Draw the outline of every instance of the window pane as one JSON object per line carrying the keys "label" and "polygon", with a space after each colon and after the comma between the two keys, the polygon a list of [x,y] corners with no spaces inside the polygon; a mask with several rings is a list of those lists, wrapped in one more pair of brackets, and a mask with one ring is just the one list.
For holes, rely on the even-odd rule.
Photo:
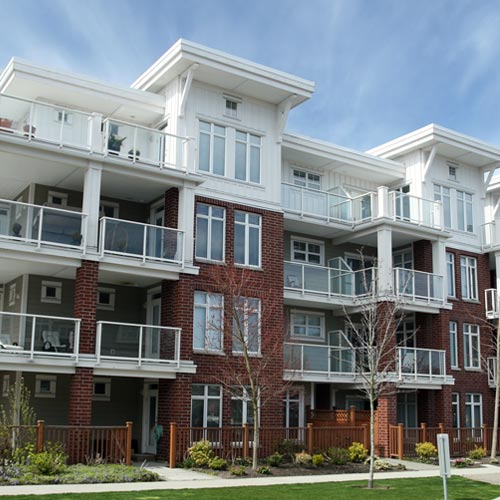
{"label": "window pane", "polygon": [[225,127],[217,125],[214,125],[214,133],[218,135],[225,136]]}
{"label": "window pane", "polygon": [[238,224],[235,227],[235,237],[234,246],[235,258],[235,262],[241,264],[245,264],[245,226]]}
{"label": "window pane", "polygon": [[206,131],[210,133],[211,127],[210,123],[205,122],[201,121],[200,122],[200,130]]}
{"label": "window pane", "polygon": [[192,400],[192,410],[191,423],[192,427],[203,427],[204,402],[203,400]]}
{"label": "window pane", "polygon": [[225,139],[217,137],[214,137],[214,147],[213,170],[213,174],[224,175],[225,167]]}
{"label": "window pane", "polygon": [[199,155],[199,169],[203,171],[209,171],[210,167],[210,136],[205,134],[200,134]]}
{"label": "window pane", "polygon": [[246,180],[246,144],[236,143],[235,148],[235,178],[241,180]]}
{"label": "window pane", "polygon": [[236,131],[236,140],[246,142],[247,138],[247,134],[243,132],[239,131]]}
{"label": "window pane", "polygon": [[220,207],[212,206],[212,215],[213,217],[223,219],[224,217],[224,215],[225,209]]}
{"label": "window pane", "polygon": [[219,399],[209,399],[207,402],[207,427],[218,427],[220,424],[220,404]]}
{"label": "window pane", "polygon": [[238,399],[233,399],[231,403],[231,425],[236,426],[241,426],[243,423],[243,401]]}
{"label": "window pane", "polygon": [[208,215],[209,213],[209,206],[204,204],[197,204],[196,211],[197,214]]}
{"label": "window pane", "polygon": [[209,385],[208,388],[208,395],[211,396],[215,396],[220,397],[221,391],[220,386],[214,385]]}
{"label": "window pane", "polygon": [[194,328],[193,347],[197,349],[205,349],[205,341],[206,321],[205,308],[197,306],[199,307],[195,307],[194,322]]}
{"label": "window pane", "polygon": [[248,214],[248,220],[250,224],[255,225],[260,225],[260,215]]}
{"label": "window pane", "polygon": [[259,253],[260,246],[259,229],[257,228],[250,228],[249,233],[249,265],[257,266],[260,264]]}
{"label": "window pane", "polygon": [[216,260],[223,260],[223,238],[224,226],[223,221],[213,221],[212,224],[211,247],[211,259]]}
{"label": "window pane", "polygon": [[202,258],[207,258],[208,232],[208,220],[203,218],[197,218],[196,233],[196,256]]}
{"label": "window pane", "polygon": [[250,182],[260,183],[260,148],[251,147],[250,152]]}

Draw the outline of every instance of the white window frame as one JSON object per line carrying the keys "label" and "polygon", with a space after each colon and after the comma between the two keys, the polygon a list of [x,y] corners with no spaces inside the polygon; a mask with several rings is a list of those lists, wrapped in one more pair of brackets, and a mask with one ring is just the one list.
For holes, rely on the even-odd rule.
{"label": "white window frame", "polygon": [[447,296],[452,298],[456,298],[456,293],[455,270],[455,255],[450,252],[446,252],[446,262],[447,284]]}
{"label": "white window frame", "polygon": [[477,268],[477,258],[466,256],[460,256],[461,280],[461,289],[462,299],[465,300],[478,301],[478,291]]}
{"label": "white window frame", "polygon": [[[208,426],[208,401],[211,399],[219,400],[219,425],[216,427],[222,427],[222,422],[223,416],[222,409],[223,395],[222,386],[215,384],[192,384],[191,391],[191,407],[190,422],[192,425],[193,411],[193,400],[200,400],[204,401],[203,416],[203,423],[202,427],[206,428],[210,427],[217,428],[212,426]],[[204,387],[203,395],[193,395],[193,386]],[[209,395],[208,392],[210,387],[217,387],[219,390],[219,395],[215,396],[213,395]]]}
{"label": "white window frame", "polygon": [[[211,293],[202,291],[194,291],[194,310],[199,309],[204,310],[205,316],[205,328],[203,346],[196,346],[195,343],[196,338],[194,332],[196,325],[193,325],[193,350],[196,352],[209,352],[222,353],[224,349],[224,337],[223,333],[224,323],[224,298],[222,294]],[[210,346],[208,339],[212,338],[211,332],[218,336],[219,347]],[[218,321],[221,327],[216,327]],[[205,301],[197,300],[202,297]],[[197,316],[194,312],[194,318]],[[218,314],[218,318],[214,317]]]}
{"label": "white window frame", "polygon": [[[237,129],[235,131],[235,155],[234,176],[235,180],[245,182],[256,184],[261,184],[262,149],[262,136]],[[245,177],[243,178],[236,177],[236,144],[244,145],[245,149]],[[252,148],[258,150],[258,180],[251,179],[251,156]],[[238,138],[238,134],[241,134],[245,136],[245,140]],[[252,139],[258,139],[258,143],[252,141]]]}
{"label": "white window frame", "polygon": [[[474,233],[474,221],[473,198],[473,194],[465,191],[456,190],[456,197],[457,219],[457,230],[469,233]],[[460,227],[460,220],[459,213],[462,213],[463,227]]]}
{"label": "white window frame", "polygon": [[[104,310],[109,310],[113,311],[115,309],[116,295],[116,291],[114,288],[102,287],[98,287],[97,294],[97,309]],[[109,293],[109,303],[101,302],[100,297],[100,293]]]}
{"label": "white window frame", "polygon": [[[196,231],[195,254],[197,260],[217,262],[225,262],[225,250],[226,228],[226,211],[225,207],[215,206],[217,205],[211,205],[204,203],[197,203],[195,207],[204,206],[208,207],[208,215],[198,213],[196,209]],[[212,233],[213,229],[212,226],[215,221],[222,221],[223,228],[222,235],[222,257],[220,260],[213,257],[211,253],[212,247]],[[196,253],[198,249],[198,219],[205,219],[208,221],[207,226],[207,246],[206,251],[207,257],[200,256]],[[214,208],[223,210],[223,214],[222,218],[213,215]]]}
{"label": "white window frame", "polygon": [[416,348],[417,344],[416,334],[417,330],[415,318],[415,314],[410,314],[402,318],[398,323],[396,334],[396,340],[401,339],[401,340],[397,342],[397,347]]}
{"label": "white window frame", "polygon": [[11,306],[15,305],[17,297],[17,288],[16,283],[13,283],[9,285],[8,296],[8,305]]}
{"label": "white window frame", "polygon": [[[321,175],[318,173],[298,168],[292,168],[292,183],[298,186],[310,189],[321,190]],[[302,181],[300,176],[296,176],[296,172],[305,175]],[[315,177],[314,181],[311,177]]]}
{"label": "white window frame", "polygon": [[[57,377],[54,375],[37,374],[35,380],[35,398],[49,398],[53,399],[56,397]],[[42,389],[42,382],[49,382],[49,387],[48,391]]]}
{"label": "white window frame", "polygon": [[[299,428],[304,426],[304,392],[302,388],[290,388],[285,392],[283,397],[284,413],[284,429],[290,428],[290,403],[298,403],[299,412],[298,413],[298,426]],[[291,397],[291,393],[296,393],[298,397]]]}
{"label": "white window frame", "polygon": [[[238,313],[242,314],[241,323],[241,327],[243,330],[243,341],[247,347],[247,351],[249,355],[256,356],[260,355],[261,351],[261,309],[262,305],[260,299],[252,297],[240,297],[242,296],[234,298],[235,313]],[[258,346],[257,350],[251,350],[249,343],[249,331],[250,317],[253,315],[257,315],[257,342]],[[236,343],[240,342],[239,333],[234,333],[236,327],[236,318],[233,318],[232,353],[237,355],[243,353],[243,345],[240,351]],[[255,308],[249,305],[249,301],[257,301],[257,307]]]}
{"label": "white window frame", "polygon": [[[237,226],[239,225],[244,227],[244,262],[236,262],[236,251],[234,252],[235,256],[235,264],[238,266],[245,266],[255,268],[260,268],[261,264],[262,252],[262,216],[258,214],[236,210],[234,222],[235,228],[234,227],[235,235]],[[250,229],[258,229],[258,255],[257,264],[250,264]],[[244,221],[236,221],[236,214],[244,214]],[[258,225],[250,222],[250,217],[257,217],[259,221]]]}
{"label": "white window frame", "polygon": [[[240,401],[242,405],[242,420],[241,425],[245,423],[249,424],[253,424],[253,422],[249,422],[248,417],[250,413],[253,419],[253,411],[250,410],[252,400],[249,395],[250,388],[246,387],[233,387],[231,393],[231,426],[239,425],[233,422],[233,401]],[[259,398],[257,410],[258,414],[260,415],[260,398]],[[243,395],[239,395],[236,393],[241,391]],[[260,391],[258,394],[260,395]]]}
{"label": "white window frame", "polygon": [[[480,331],[479,325],[464,323],[463,326],[464,358],[464,369],[469,370],[481,370]],[[473,352],[477,352],[476,360]]]}
{"label": "white window frame", "polygon": [[449,324],[450,353],[450,367],[453,369],[459,369],[458,356],[458,323],[455,321],[450,321]]}
{"label": "white window frame", "polygon": [[[93,388],[92,401],[111,401],[111,378],[105,377],[94,377],[93,382]],[[103,394],[99,393],[96,393],[96,384],[104,384],[104,388],[105,390]]]}
{"label": "white window frame", "polygon": [[[101,199],[99,206],[99,216],[102,217],[119,218],[119,203],[110,201],[102,200]],[[112,208],[113,213],[111,216],[105,214],[105,209],[104,211],[105,206],[107,208]]]}
{"label": "white window frame", "polygon": [[[483,418],[482,395],[481,393],[466,393],[465,410],[466,408],[466,419],[465,426],[467,427],[478,428],[482,426]],[[479,407],[480,411],[479,415],[479,422],[476,422],[474,408]],[[469,422],[467,422],[467,416],[469,413]],[[467,423],[472,424],[467,426]]]}
{"label": "white window frame", "polygon": [[460,393],[456,392],[452,393],[452,421],[453,419],[453,413],[456,412],[457,420],[456,424],[457,422],[456,428],[460,428]]}
{"label": "white window frame", "polygon": [[[48,192],[48,196],[47,200],[50,205],[55,205],[59,207],[67,207],[68,205],[68,193],[60,192],[49,190]],[[61,203],[56,203],[54,202],[54,198],[59,198],[61,199]]]}
{"label": "white window frame", "polygon": [[448,178],[453,181],[457,182],[458,181],[458,177],[459,165],[455,163],[449,162],[447,162],[448,172]]}
{"label": "white window frame", "polygon": [[2,395],[3,397],[7,397],[9,396],[10,382],[10,375],[8,374],[4,374],[2,380]]}
{"label": "white window frame", "polygon": [[452,211],[451,194],[451,190],[449,187],[438,184],[434,184],[434,201],[441,201],[443,208],[443,217],[444,227],[448,228],[452,228]]}
{"label": "white window frame", "polygon": [[[303,238],[296,236],[292,236],[290,243],[290,254],[292,262],[297,262],[307,264],[315,265],[324,266],[325,256],[325,245],[323,241],[311,239]],[[303,243],[306,247],[304,251],[295,249],[294,246],[295,243]],[[319,246],[319,253],[309,251],[309,245],[314,245]],[[319,262],[310,262],[309,257],[311,255],[319,255]],[[305,260],[296,259],[295,254],[297,253],[301,253],[305,255]]]}
{"label": "white window frame", "polygon": [[[62,304],[62,282],[49,281],[43,280],[41,283],[41,302],[43,303]],[[47,294],[49,288],[55,288],[55,296],[53,297]]]}
{"label": "white window frame", "polygon": [[[216,123],[200,119],[199,122],[199,140],[202,134],[209,136],[209,161],[208,170],[200,169],[199,152],[198,155],[198,170],[203,173],[207,173],[221,177],[226,176],[227,143],[228,133],[227,135],[228,128],[224,125],[220,125]],[[221,173],[214,172],[214,141],[216,137],[219,138],[224,139],[224,151],[223,172]],[[203,123],[210,126],[210,131],[202,130],[201,123]],[[219,127],[224,129],[224,135],[216,132],[214,127]]]}
{"label": "white window frame", "polygon": [[[232,96],[227,95],[223,95],[224,104],[223,113],[224,116],[233,119],[240,119],[240,113],[241,109],[242,99]],[[229,103],[232,105],[228,106],[228,104]]]}
{"label": "white window frame", "polygon": [[[292,310],[290,314],[290,335],[292,338],[303,339],[310,341],[323,342],[325,338],[325,317],[324,313],[319,313],[303,310]],[[320,319],[320,336],[316,336],[308,335],[308,330],[310,325],[308,323],[308,318],[312,318],[312,317]],[[307,319],[305,325],[296,325],[295,321],[299,316],[303,316]],[[295,326],[298,326],[304,328],[306,333],[304,334],[295,333]],[[316,324],[311,327],[317,328]]]}

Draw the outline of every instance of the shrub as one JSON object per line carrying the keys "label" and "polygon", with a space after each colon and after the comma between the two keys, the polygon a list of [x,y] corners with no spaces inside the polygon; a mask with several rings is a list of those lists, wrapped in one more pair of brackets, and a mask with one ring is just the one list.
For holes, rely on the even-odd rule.
{"label": "shrub", "polygon": [[241,466],[236,466],[234,465],[229,468],[231,474],[237,476],[242,476],[246,475],[246,471],[244,466],[240,465]]}
{"label": "shrub", "polygon": [[428,442],[422,442],[416,444],[415,449],[419,459],[422,461],[428,461],[433,458],[437,457],[437,449],[432,443]]}
{"label": "shrub", "polygon": [[256,471],[259,474],[266,475],[270,475],[271,473],[269,467],[265,466],[261,466],[257,468]]}
{"label": "shrub", "polygon": [[485,448],[475,446],[475,448],[469,452],[469,453],[468,457],[473,460],[480,460],[485,457],[486,457],[487,453]]}
{"label": "shrub", "polygon": [[67,455],[64,452],[60,444],[55,444],[47,443],[45,447],[45,451],[39,453],[31,452],[28,454],[28,458],[30,469],[34,474],[49,475],[55,475],[63,472],[66,468]]}
{"label": "shrub", "polygon": [[335,465],[344,465],[348,463],[350,459],[350,456],[348,450],[341,448],[332,447],[327,450],[327,455],[329,458],[331,463]]}
{"label": "shrub", "polygon": [[368,451],[362,443],[357,442],[353,442],[349,448],[348,447],[348,452],[350,461],[355,462],[362,462],[366,459],[368,455]]}
{"label": "shrub", "polygon": [[12,455],[13,462],[19,465],[24,465],[28,463],[30,455],[35,453],[35,448],[34,444],[30,443],[22,447],[15,449]]}
{"label": "shrub", "polygon": [[194,462],[197,467],[206,467],[214,456],[213,450],[212,450],[209,441],[203,440],[193,444],[188,450],[189,456]]}
{"label": "shrub", "polygon": [[283,456],[283,455],[277,452],[276,452],[266,458],[266,463],[270,466],[278,467],[282,462],[284,457]]}
{"label": "shrub", "polygon": [[227,466],[227,462],[225,459],[216,457],[211,459],[208,465],[210,469],[215,470],[226,470]]}
{"label": "shrub", "polygon": [[314,466],[319,467],[324,465],[325,459],[323,455],[321,454],[314,454],[312,457],[312,462]]}
{"label": "shrub", "polygon": [[473,465],[473,460],[469,458],[457,458],[453,463],[454,466],[458,468],[464,468]]}
{"label": "shrub", "polygon": [[312,462],[312,458],[309,454],[304,451],[300,452],[295,454],[295,462],[300,465],[304,465],[308,464]]}
{"label": "shrub", "polygon": [[384,471],[391,470],[391,466],[388,462],[383,460],[379,458],[376,458],[374,461],[374,469],[378,471]]}
{"label": "shrub", "polygon": [[276,450],[279,454],[283,455],[284,459],[291,461],[294,459],[296,453],[301,452],[301,447],[294,440],[288,439],[284,439],[277,445]]}
{"label": "shrub", "polygon": [[195,467],[195,463],[193,459],[189,456],[184,459],[184,461],[179,465],[183,468],[189,469]]}
{"label": "shrub", "polygon": [[245,467],[248,466],[252,465],[252,458],[248,457],[239,457],[234,460],[234,465],[240,465]]}

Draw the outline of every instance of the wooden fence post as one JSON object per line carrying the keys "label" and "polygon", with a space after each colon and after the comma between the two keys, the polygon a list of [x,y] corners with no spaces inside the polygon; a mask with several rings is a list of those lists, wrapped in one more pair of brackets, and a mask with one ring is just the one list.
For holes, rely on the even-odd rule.
{"label": "wooden fence post", "polygon": [[366,423],[362,425],[363,431],[363,445],[364,445],[366,449],[370,449],[370,444],[369,427]]}
{"label": "wooden fence post", "polygon": [[354,426],[356,423],[356,408],[355,406],[351,406],[349,410],[349,422],[351,426]]}
{"label": "wooden fence post", "polygon": [[41,453],[43,451],[44,441],[44,422],[43,420],[39,420],[37,421],[36,434],[36,442],[35,444],[37,453]]}
{"label": "wooden fence post", "polygon": [[438,425],[440,433],[445,433],[445,428],[443,423],[438,423]]}
{"label": "wooden fence post", "polygon": [[242,458],[250,457],[249,456],[249,426],[247,422],[246,421],[243,425],[243,441]]}
{"label": "wooden fence post", "polygon": [[398,459],[403,460],[404,452],[404,427],[402,423],[398,423],[397,436],[397,449]]}
{"label": "wooden fence post", "polygon": [[307,423],[307,428],[308,444],[307,442],[308,448],[308,454],[312,455],[313,453],[313,424],[311,423]]}
{"label": "wooden fence post", "polygon": [[427,425],[428,424],[424,423],[419,424],[421,425],[422,437],[422,441],[420,442],[427,442]]}
{"label": "wooden fence post", "polygon": [[170,468],[174,468],[176,464],[176,456],[177,434],[177,425],[175,422],[171,422],[170,425],[170,437],[169,460],[169,466]]}
{"label": "wooden fence post", "polygon": [[132,430],[133,424],[131,421],[127,421],[126,424],[126,455],[125,459],[126,465],[131,465],[132,461]]}
{"label": "wooden fence post", "polygon": [[483,445],[483,446],[486,452],[488,451],[488,444],[486,444],[490,441],[487,438],[487,428],[486,424],[482,424]]}

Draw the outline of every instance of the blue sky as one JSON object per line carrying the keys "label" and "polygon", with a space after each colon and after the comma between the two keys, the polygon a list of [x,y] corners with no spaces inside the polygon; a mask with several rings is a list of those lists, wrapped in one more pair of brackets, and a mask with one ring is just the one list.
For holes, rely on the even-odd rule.
{"label": "blue sky", "polygon": [[316,92],[311,100],[292,111],[289,117],[288,130],[330,141],[345,146],[364,150],[432,122],[437,123],[500,146],[500,2],[495,0],[246,0],[0,0],[2,31],[0,47],[0,66],[4,67],[13,55],[40,64],[88,75],[106,81],[128,85],[180,37],[286,71],[316,82]]}

